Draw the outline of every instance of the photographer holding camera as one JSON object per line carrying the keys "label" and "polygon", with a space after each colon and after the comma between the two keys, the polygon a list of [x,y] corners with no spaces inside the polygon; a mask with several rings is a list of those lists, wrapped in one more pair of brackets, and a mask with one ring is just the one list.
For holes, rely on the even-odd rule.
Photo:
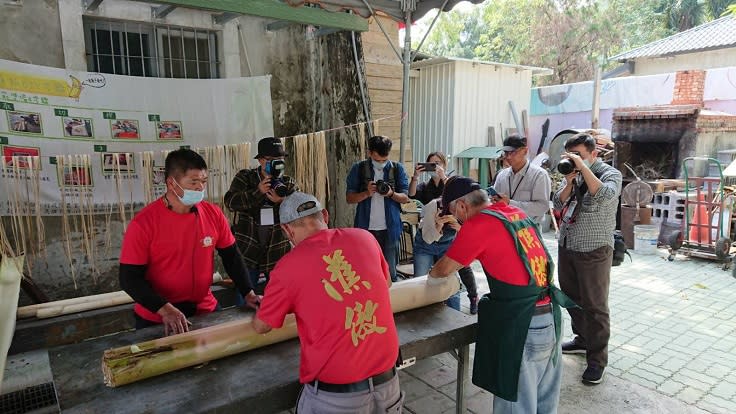
{"label": "photographer holding camera", "polygon": [[402,227],[400,214],[401,210],[400,204],[409,202],[409,198],[406,193],[408,186],[408,179],[403,166],[399,163],[391,162],[388,158],[393,142],[386,136],[373,136],[368,139],[369,158],[354,164],[347,177],[347,188],[346,201],[350,204],[358,204],[354,222],[354,227],[365,229],[372,233],[381,247],[384,257],[388,263],[392,281],[397,281],[396,268],[398,261],[398,250]]}
{"label": "photographer holding camera", "polygon": [[[446,182],[447,156],[441,152],[432,152],[426,157],[426,162],[417,164],[409,186],[409,197],[422,203],[422,218],[414,239],[413,258],[413,269],[415,277],[427,274],[434,263],[442,257],[450,246],[460,226],[455,218],[451,214],[443,215],[438,205]],[[478,301],[477,285],[473,271],[470,267],[466,266],[458,271],[462,282],[466,289],[469,300],[470,314],[476,314]],[[446,303],[454,309],[460,310],[460,298],[459,293],[450,297]],[[418,178],[422,172],[427,172],[431,175],[429,180],[417,184]]]}
{"label": "photographer holding camera", "polygon": [[571,319],[572,331],[576,335],[573,340],[562,345],[562,353],[586,353],[587,367],[582,376],[582,381],[589,384],[599,384],[602,380],[607,362],[610,325],[608,298],[617,209],[623,176],[619,171],[597,159],[596,138],[586,133],[579,133],[569,138],[565,143],[564,159],[558,166],[558,170],[565,175],[565,182],[553,197],[555,209],[561,211],[562,221],[560,231],[558,257],[559,280],[562,291],[581,308],[568,308]]}
{"label": "photographer holding camera", "polygon": [[229,190],[224,197],[225,206],[236,214],[234,219],[233,232],[248,269],[253,286],[256,287],[261,273],[267,279],[276,262],[290,250],[290,244],[279,227],[279,206],[285,196],[299,190],[291,177],[283,175],[285,166],[284,159],[287,155],[279,138],[267,137],[260,140],[258,144],[258,153],[255,158],[260,163],[257,168],[240,170],[233,180]]}

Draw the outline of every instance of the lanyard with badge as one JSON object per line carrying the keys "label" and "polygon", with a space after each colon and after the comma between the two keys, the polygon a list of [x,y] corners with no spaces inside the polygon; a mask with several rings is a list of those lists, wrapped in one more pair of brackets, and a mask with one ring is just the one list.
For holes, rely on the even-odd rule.
{"label": "lanyard with badge", "polygon": [[[531,164],[527,163],[527,167],[525,168],[524,173],[511,194],[509,198],[513,200],[516,192],[524,179],[528,171],[530,165]],[[509,175],[509,187],[508,185],[509,190],[511,190],[512,184],[512,180],[513,172],[512,170],[512,174]]]}

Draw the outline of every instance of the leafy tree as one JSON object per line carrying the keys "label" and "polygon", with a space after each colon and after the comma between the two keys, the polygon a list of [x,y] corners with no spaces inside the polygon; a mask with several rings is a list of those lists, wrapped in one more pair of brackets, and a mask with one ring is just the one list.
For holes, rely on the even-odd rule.
{"label": "leafy tree", "polygon": [[716,19],[722,16],[727,13],[729,6],[734,0],[707,0],[706,2],[709,15],[709,19]]}
{"label": "leafy tree", "polygon": [[687,30],[701,24],[705,21],[707,13],[707,5],[701,0],[663,0],[659,8],[664,15],[664,20],[665,26],[669,29],[671,33],[675,33]]}
{"label": "leafy tree", "polygon": [[[455,11],[448,13],[442,13],[438,19],[433,29],[428,36],[422,51],[433,55],[466,58],[471,59],[475,57],[474,49],[478,42],[483,30],[483,21],[480,9],[474,8],[467,12],[459,11]],[[413,47],[416,48],[422,37],[417,36],[418,38],[413,39]],[[425,32],[429,27],[425,27],[419,32]]]}
{"label": "leafy tree", "polygon": [[[426,41],[423,51],[436,55],[477,59],[552,68],[554,76],[537,79],[544,84],[574,82],[592,79],[594,63],[604,62],[604,70],[611,68],[618,62],[607,62],[607,58],[710,20],[727,9],[726,0],[490,0],[469,10],[443,13]],[[430,23],[424,23],[424,31]],[[736,15],[736,4],[732,10]]]}

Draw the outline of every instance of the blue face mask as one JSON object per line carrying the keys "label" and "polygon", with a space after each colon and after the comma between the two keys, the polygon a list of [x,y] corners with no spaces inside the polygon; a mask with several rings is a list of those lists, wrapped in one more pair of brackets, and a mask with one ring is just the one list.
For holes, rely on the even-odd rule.
{"label": "blue face mask", "polygon": [[430,177],[431,179],[432,177],[432,179],[437,177],[437,173],[435,172],[430,172],[428,173]]}
{"label": "blue face mask", "polygon": [[374,160],[372,160],[372,165],[373,163],[374,168],[381,170],[385,167],[388,161],[379,162]]}
{"label": "blue face mask", "polygon": [[200,191],[194,190],[189,190],[182,188],[174,179],[174,183],[184,192],[183,196],[177,196],[183,205],[192,206],[200,202],[204,199],[204,189]]}

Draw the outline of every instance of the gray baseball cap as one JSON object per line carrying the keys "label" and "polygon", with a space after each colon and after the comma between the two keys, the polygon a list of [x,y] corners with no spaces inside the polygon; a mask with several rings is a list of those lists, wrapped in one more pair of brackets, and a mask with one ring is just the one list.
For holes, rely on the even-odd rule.
{"label": "gray baseball cap", "polygon": [[281,224],[287,224],[296,220],[316,213],[322,211],[322,207],[319,201],[312,195],[301,192],[294,192],[283,199],[279,208],[279,216]]}

